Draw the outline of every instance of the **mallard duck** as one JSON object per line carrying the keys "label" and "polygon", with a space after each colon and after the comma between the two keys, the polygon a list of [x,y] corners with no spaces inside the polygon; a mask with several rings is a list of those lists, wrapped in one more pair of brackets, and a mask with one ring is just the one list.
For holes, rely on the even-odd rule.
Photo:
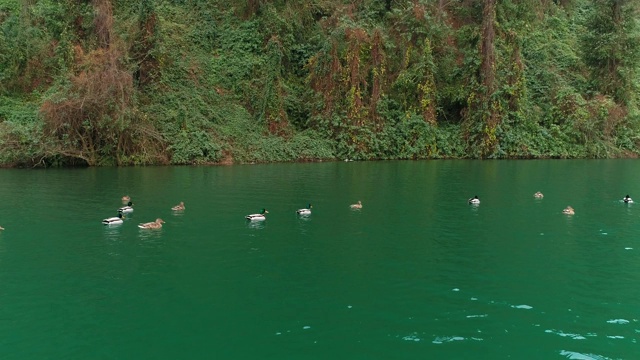
{"label": "mallard duck", "polygon": [[362,202],[359,200],[357,203],[353,204],[350,205],[350,208],[355,209],[362,209]]}
{"label": "mallard duck", "polygon": [[629,195],[627,195],[623,198],[623,202],[628,203],[633,203],[632,197],[631,199]]}
{"label": "mallard duck", "polygon": [[138,225],[139,228],[144,229],[159,229],[161,228],[163,223],[165,223],[162,219],[158,218],[153,222],[143,223],[142,223]]}
{"label": "mallard duck", "polygon": [[570,206],[567,206],[562,212],[564,213],[562,214],[572,215],[576,214],[575,213],[574,209]]}
{"label": "mallard duck", "polygon": [[469,199],[468,198],[468,203],[471,204],[480,204],[480,201],[477,195],[473,197]]}
{"label": "mallard duck", "polygon": [[256,214],[252,214],[245,216],[246,219],[250,221],[262,221],[266,220],[265,214],[269,213],[268,212],[267,210],[263,208],[260,213]]}
{"label": "mallard duck", "polygon": [[174,211],[180,211],[185,210],[185,207],[184,202],[180,202],[179,204],[171,208]]}
{"label": "mallard duck", "polygon": [[535,193],[534,196],[536,198],[542,198],[545,196],[540,192],[539,191]]}
{"label": "mallard duck", "polygon": [[131,200],[130,196],[126,195],[122,197],[122,202],[126,204],[127,203],[130,201],[131,201]]}
{"label": "mallard duck", "polygon": [[295,212],[299,215],[310,215],[311,213],[312,204],[308,204],[308,208],[305,208],[299,209]]}
{"label": "mallard duck", "polygon": [[116,217],[112,217],[101,220],[104,225],[115,225],[122,224],[123,222],[124,217],[122,213],[118,213],[118,216]]}
{"label": "mallard duck", "polygon": [[133,203],[129,201],[127,204],[127,206],[122,207],[118,209],[118,212],[123,214],[130,213],[134,211],[133,206],[132,208]]}

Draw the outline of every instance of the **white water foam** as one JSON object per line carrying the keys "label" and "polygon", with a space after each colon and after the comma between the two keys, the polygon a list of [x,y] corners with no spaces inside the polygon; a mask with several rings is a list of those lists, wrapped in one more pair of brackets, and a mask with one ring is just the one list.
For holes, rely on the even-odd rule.
{"label": "white water foam", "polygon": [[562,350],[560,354],[568,359],[573,360],[605,360],[610,359],[605,357],[593,354],[584,354],[570,351]]}
{"label": "white water foam", "polygon": [[461,341],[465,340],[466,339],[464,337],[454,336],[451,337],[435,337],[437,338],[433,340],[432,343],[437,344],[442,344],[446,342]]}
{"label": "white water foam", "polygon": [[510,307],[515,308],[522,309],[526,309],[528,310],[533,308],[532,306],[526,305],[513,305]]}
{"label": "white water foam", "polygon": [[550,333],[558,335],[562,337],[569,337],[575,340],[584,340],[587,338],[579,334],[567,333],[566,333],[562,331],[550,330],[545,330],[546,333]]}
{"label": "white water foam", "polygon": [[610,319],[612,320],[608,320],[607,323],[622,324],[628,324],[629,322],[628,320],[624,319]]}
{"label": "white water foam", "polygon": [[448,337],[437,337],[431,342],[434,344],[442,344],[448,342],[452,342],[468,340],[479,341],[485,341],[483,340],[485,339],[476,337],[466,338],[458,336],[452,336]]}
{"label": "white water foam", "polygon": [[408,341],[412,341],[417,342],[421,341],[422,339],[417,336],[417,334],[413,333],[415,334],[409,335],[402,337],[402,340]]}

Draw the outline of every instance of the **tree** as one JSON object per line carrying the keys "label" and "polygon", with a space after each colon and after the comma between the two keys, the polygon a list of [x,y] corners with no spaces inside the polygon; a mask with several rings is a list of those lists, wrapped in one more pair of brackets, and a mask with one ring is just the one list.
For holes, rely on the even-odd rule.
{"label": "tree", "polygon": [[468,105],[466,123],[471,149],[477,156],[486,157],[493,154],[498,143],[496,135],[496,129],[502,118],[501,108],[496,90],[496,75],[497,67],[495,43],[496,31],[496,0],[485,0],[482,14],[482,22],[479,49],[480,63],[477,82],[468,100]]}
{"label": "tree", "polygon": [[638,0],[592,0],[585,23],[586,31],[582,43],[584,58],[591,71],[591,79],[594,90],[608,96],[612,96],[615,101],[627,104],[634,99],[635,87],[634,81],[640,61],[640,32],[637,25]]}

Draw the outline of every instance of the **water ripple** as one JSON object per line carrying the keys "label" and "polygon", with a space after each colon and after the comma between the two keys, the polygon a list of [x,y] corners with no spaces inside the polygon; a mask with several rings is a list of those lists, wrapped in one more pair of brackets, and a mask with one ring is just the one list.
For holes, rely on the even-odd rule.
{"label": "water ripple", "polygon": [[570,351],[564,350],[560,350],[560,354],[568,359],[573,360],[609,360],[611,359],[603,356],[592,354],[585,354],[577,352]]}

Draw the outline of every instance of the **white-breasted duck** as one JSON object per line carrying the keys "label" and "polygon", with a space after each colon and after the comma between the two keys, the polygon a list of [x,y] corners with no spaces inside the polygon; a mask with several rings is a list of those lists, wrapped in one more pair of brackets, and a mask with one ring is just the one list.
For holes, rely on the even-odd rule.
{"label": "white-breasted duck", "polygon": [[133,206],[133,203],[129,201],[127,204],[127,206],[122,207],[118,209],[118,212],[124,214],[128,213],[132,213],[134,210],[132,206]]}
{"label": "white-breasted duck", "polygon": [[102,220],[102,224],[107,225],[115,225],[122,224],[124,219],[124,217],[122,213],[118,213],[118,216],[114,217],[107,218]]}
{"label": "white-breasted duck", "polygon": [[266,220],[265,214],[269,213],[268,212],[267,210],[263,208],[260,213],[247,215],[246,214],[245,218],[250,221],[262,221]]}
{"label": "white-breasted duck", "polygon": [[311,211],[312,205],[310,204],[309,203],[307,208],[298,209],[296,212],[299,216],[300,215],[306,216],[311,214]]}

